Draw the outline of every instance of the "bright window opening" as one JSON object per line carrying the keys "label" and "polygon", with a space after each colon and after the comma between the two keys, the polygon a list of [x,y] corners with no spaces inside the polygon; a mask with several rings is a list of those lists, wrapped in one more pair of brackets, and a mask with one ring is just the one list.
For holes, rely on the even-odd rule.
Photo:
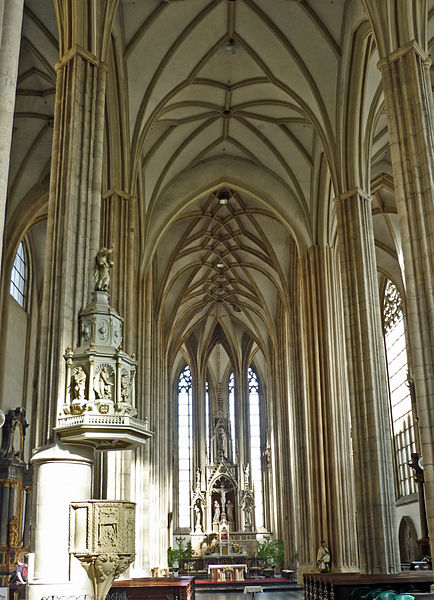
{"label": "bright window opening", "polygon": [[178,516],[180,528],[190,528],[190,501],[192,462],[192,396],[191,373],[187,365],[179,376],[178,385],[178,475],[179,489]]}
{"label": "bright window opening", "polygon": [[250,367],[248,371],[249,403],[250,434],[251,448],[251,472],[255,495],[255,507],[256,527],[263,527],[263,500],[262,477],[262,450],[261,437],[260,414],[260,392],[259,381],[256,372]]}
{"label": "bright window opening", "polygon": [[24,308],[25,299],[26,277],[26,264],[24,248],[22,243],[20,243],[14,261],[11,274],[10,293],[20,306]]}
{"label": "bright window opening", "polygon": [[412,470],[407,464],[411,458],[411,453],[416,452],[415,439],[411,401],[407,380],[408,368],[403,314],[401,298],[396,286],[389,280],[386,285],[383,309],[384,330],[389,383],[392,425],[398,475],[398,487],[400,496],[405,496],[415,492],[415,484]]}

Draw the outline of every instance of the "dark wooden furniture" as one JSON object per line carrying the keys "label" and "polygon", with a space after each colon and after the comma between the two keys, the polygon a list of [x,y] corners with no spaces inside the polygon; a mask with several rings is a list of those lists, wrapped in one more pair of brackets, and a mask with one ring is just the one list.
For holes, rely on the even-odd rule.
{"label": "dark wooden furniture", "polygon": [[165,577],[155,578],[148,577],[129,580],[119,581],[115,581],[106,600],[194,600],[195,594],[195,586],[193,577]]}
{"label": "dark wooden furniture", "polygon": [[304,594],[306,600],[349,600],[353,591],[359,588],[372,589],[380,589],[385,590],[392,589],[398,592],[409,592],[413,591],[430,592],[430,587],[434,582],[433,571],[414,571],[390,575],[384,574],[361,574],[357,573],[349,574],[328,573],[312,574],[304,574]]}

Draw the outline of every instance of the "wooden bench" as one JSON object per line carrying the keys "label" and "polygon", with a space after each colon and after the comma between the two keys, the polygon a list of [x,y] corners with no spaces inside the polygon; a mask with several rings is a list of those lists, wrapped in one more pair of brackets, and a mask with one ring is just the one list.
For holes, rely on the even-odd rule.
{"label": "wooden bench", "polygon": [[128,600],[165,600],[169,597],[173,600],[194,600],[195,594],[195,586],[193,577],[187,577],[171,578],[165,577],[153,578],[148,577],[129,580],[114,581],[106,600],[110,600],[110,592],[118,593],[123,592]]}
{"label": "wooden bench", "polygon": [[412,589],[422,592],[430,592],[430,587],[434,582],[433,572],[424,570],[393,574],[328,573],[308,574],[304,574],[305,600],[333,600],[348,600],[351,596],[352,592],[359,588],[372,589],[378,588],[384,590],[392,589],[398,592],[407,592],[412,593]]}

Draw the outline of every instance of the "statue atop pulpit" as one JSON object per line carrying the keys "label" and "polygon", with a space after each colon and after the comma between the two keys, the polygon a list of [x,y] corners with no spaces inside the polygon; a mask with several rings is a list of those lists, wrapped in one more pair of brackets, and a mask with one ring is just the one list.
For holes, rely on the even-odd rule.
{"label": "statue atop pulpit", "polygon": [[113,265],[113,262],[108,259],[113,252],[113,248],[108,248],[102,247],[98,252],[95,259],[94,279],[95,283],[95,290],[99,291],[110,292],[110,269]]}

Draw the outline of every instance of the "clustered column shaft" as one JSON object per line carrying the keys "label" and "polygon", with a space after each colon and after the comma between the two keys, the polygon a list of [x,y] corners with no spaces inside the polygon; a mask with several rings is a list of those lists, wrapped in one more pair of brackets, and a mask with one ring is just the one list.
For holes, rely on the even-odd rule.
{"label": "clustered column shaft", "polygon": [[314,557],[322,538],[333,550],[333,571],[357,570],[357,560],[354,503],[351,491],[353,478],[350,447],[350,422],[346,388],[340,379],[339,366],[343,357],[339,333],[342,329],[341,315],[336,302],[337,290],[334,260],[334,252],[330,247],[310,247],[307,256],[302,259],[302,276],[304,317],[303,321],[307,408],[308,414],[308,450],[309,454],[308,469],[310,500],[308,504],[309,519],[316,534],[310,538],[310,556]]}
{"label": "clustered column shaft", "polygon": [[433,368],[434,324],[433,262],[434,250],[434,145],[432,95],[429,71],[431,61],[424,51],[413,40],[380,61],[379,65],[382,75],[387,121],[391,145],[391,155],[404,261],[406,294],[405,298],[409,340],[409,357],[415,386],[418,423],[423,461],[428,524],[431,540],[432,554],[434,550],[434,402]]}
{"label": "clustered column shaft", "polygon": [[8,0],[4,4],[0,33],[0,276],[6,204],[11,143],[16,91],[16,87],[21,37],[21,30],[24,0]]}
{"label": "clustered column shaft", "polygon": [[335,199],[336,207],[346,330],[346,342],[355,478],[357,483],[355,489],[359,546],[360,569],[362,573],[391,573],[400,571],[400,561],[396,538],[395,507],[392,454],[385,366],[385,356],[381,328],[379,298],[371,207],[370,199],[360,190],[356,189]]}
{"label": "clustered column shaft", "polygon": [[106,81],[106,66],[96,57],[78,47],[73,47],[57,65],[57,80],[47,237],[46,261],[41,336],[41,367],[39,379],[39,396],[43,413],[38,417],[45,425],[45,431],[40,433],[40,442],[50,437],[52,428],[56,424],[57,410],[63,388],[63,353],[67,344],[76,342],[76,320],[78,311],[87,304],[89,276],[93,276],[94,260],[99,244],[100,199],[103,150],[104,104]]}

